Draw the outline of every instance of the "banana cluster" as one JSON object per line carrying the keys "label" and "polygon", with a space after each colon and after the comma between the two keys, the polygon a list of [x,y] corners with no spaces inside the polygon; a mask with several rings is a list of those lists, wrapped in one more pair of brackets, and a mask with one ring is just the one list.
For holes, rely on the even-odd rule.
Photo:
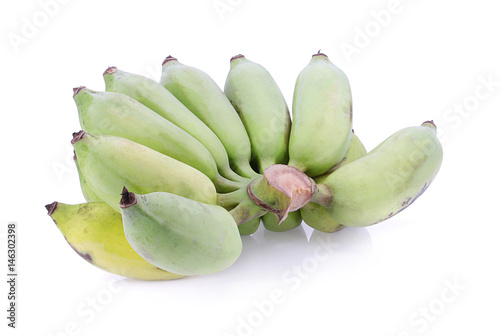
{"label": "banana cluster", "polygon": [[442,159],[442,148],[436,135],[436,127],[432,121],[397,131],[369,153],[352,129],[353,114],[351,90],[347,76],[322,53],[317,53],[300,73],[296,81],[291,114],[284,97],[272,76],[263,66],[238,55],[231,58],[229,71],[223,90],[203,71],[181,63],[170,55],[162,63],[162,74],[160,82],[110,66],[104,73],[105,91],[95,91],[82,86],[72,90],[82,130],[73,134],[74,159],[86,203],[73,205],[54,202],[45,207],[71,248],[92,265],[121,276],[147,280],[167,280],[222,271],[234,263],[242,252],[242,236],[254,233],[262,223],[267,230],[281,232],[297,228],[302,222],[319,231],[334,232],[346,226],[361,227],[378,223],[395,215],[407,207],[426,190],[438,172]]}

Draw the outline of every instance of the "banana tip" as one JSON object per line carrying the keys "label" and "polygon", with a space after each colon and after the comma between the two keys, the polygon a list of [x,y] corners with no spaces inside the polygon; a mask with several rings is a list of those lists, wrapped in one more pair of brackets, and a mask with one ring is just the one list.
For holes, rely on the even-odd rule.
{"label": "banana tip", "polygon": [[313,54],[312,57],[321,56],[327,57],[328,59],[328,56],[324,53],[321,52],[321,48],[317,53]]}
{"label": "banana tip", "polygon": [[119,204],[121,209],[124,209],[129,207],[137,203],[137,199],[135,194],[131,192],[130,193],[124,185],[121,195],[122,195],[122,197]]}
{"label": "banana tip", "polygon": [[58,202],[56,202],[58,201],[54,202],[50,204],[45,205],[46,210],[47,208],[48,214],[49,216],[53,214],[57,207]]}
{"label": "banana tip", "polygon": [[[75,132],[73,133],[73,137],[71,141],[71,144],[73,144],[82,139],[83,137],[86,133],[82,130],[78,131],[80,132]],[[76,154],[75,152],[75,156],[76,158]]]}
{"label": "banana tip", "polygon": [[86,88],[85,86],[79,86],[81,87],[77,87],[73,88],[73,98],[82,90]]}
{"label": "banana tip", "polygon": [[430,121],[426,121],[421,124],[421,126],[424,126],[429,127],[436,130],[437,128],[437,127],[433,120],[428,120]]}
{"label": "banana tip", "polygon": [[246,57],[242,54],[239,54],[234,56],[232,57],[231,57],[230,61],[232,61],[239,58],[244,58]]}
{"label": "banana tip", "polygon": [[103,75],[112,74],[116,72],[117,70],[118,69],[114,66],[112,66],[108,67],[104,72]]}
{"label": "banana tip", "polygon": [[172,61],[177,61],[177,58],[174,57],[170,55],[169,56],[168,55],[162,63],[162,66],[166,64],[167,62]]}

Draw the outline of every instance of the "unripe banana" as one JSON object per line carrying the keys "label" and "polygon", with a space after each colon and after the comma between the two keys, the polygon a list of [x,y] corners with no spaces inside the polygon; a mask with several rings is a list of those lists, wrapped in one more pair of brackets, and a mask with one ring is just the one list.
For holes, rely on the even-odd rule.
{"label": "unripe banana", "polygon": [[254,219],[249,221],[238,226],[238,229],[241,236],[245,236],[250,235],[256,232],[260,226],[261,218],[256,218]]}
{"label": "unripe banana", "polygon": [[68,243],[77,254],[93,265],[110,273],[131,278],[147,280],[167,280],[180,278],[184,276],[162,270],[149,263],[136,253],[127,241],[124,231],[121,215],[104,203],[88,203],[71,205],[55,202],[46,206],[48,213],[54,221]]}
{"label": "unripe banana", "polygon": [[252,156],[257,163],[260,173],[273,164],[286,164],[288,160],[288,144],[291,124],[289,111],[285,100],[278,86],[268,71],[261,65],[248,60],[242,55],[237,55],[231,59],[229,72],[225,83],[224,92],[239,115],[245,127],[251,142]]}
{"label": "unripe banana", "polygon": [[290,136],[289,147],[290,160],[288,164],[297,168],[311,177],[315,177],[326,172],[340,161],[344,157],[350,141],[352,125],[352,100],[350,86],[347,76],[329,60],[325,54],[319,53],[312,56],[310,63],[301,71],[296,81],[292,109],[293,119]]}
{"label": "unripe banana", "polygon": [[201,171],[218,185],[225,185],[223,179],[218,173],[215,162],[209,151],[197,140],[186,132],[139,102],[123,94],[111,92],[97,92],[84,87],[74,88],[74,99],[78,108],[80,122],[84,131],[96,135],[112,135],[128,139],[153,149],[189,165]]}
{"label": "unripe banana", "polygon": [[223,176],[237,181],[242,179],[231,170],[226,150],[217,135],[196,116],[163,86],[151,79],[137,74],[130,73],[120,70],[115,67],[110,67],[104,73],[104,78],[106,86],[106,91],[122,93],[136,100],[188,133],[205,146],[213,157],[219,170]]}
{"label": "unripe banana", "polygon": [[163,63],[162,74],[160,83],[189,109],[200,119],[218,136],[225,148],[229,157],[230,161],[234,168],[240,175],[251,178],[258,176],[250,166],[251,150],[250,140],[243,124],[229,101],[219,87],[209,75],[202,71],[193,67],[187,66],[179,62],[175,57],[168,56]]}
{"label": "unripe banana", "polygon": [[333,219],[327,210],[321,205],[313,202],[308,202],[304,207],[300,209],[300,213],[302,218],[307,225],[319,231],[323,232],[332,233],[338,231],[345,227],[334,219]]}
{"label": "unripe banana", "polygon": [[132,191],[144,194],[159,191],[168,192],[208,204],[216,204],[217,196],[214,185],[207,176],[190,166],[142,145],[120,137],[105,135],[92,135],[81,131],[74,134],[72,142],[79,161],[79,165],[85,179],[91,189],[104,201],[114,209],[120,213],[119,203],[121,190],[125,186]]}
{"label": "unripe banana", "polygon": [[367,154],[367,151],[357,135],[352,131],[351,137],[348,149],[343,159],[337,164],[333,167],[327,172],[319,176],[314,178],[316,183],[320,183],[334,171],[341,167],[354,161],[359,159]]}
{"label": "unripe banana", "polygon": [[395,215],[413,203],[429,186],[439,170],[442,160],[443,153],[441,145],[436,135],[436,126],[431,122],[424,122],[421,126],[405,128],[393,134],[364,157],[348,164],[335,171],[318,185],[318,189],[311,202],[322,204],[336,221],[346,226],[362,227],[378,223]]}
{"label": "unripe banana", "polygon": [[84,177],[79,166],[78,160],[76,154],[77,153],[75,153],[73,158],[76,166],[79,177],[80,185],[82,192],[82,193],[84,197],[87,202],[104,202],[95,193],[89,186]]}
{"label": "unripe banana", "polygon": [[301,225],[302,219],[300,211],[289,212],[286,219],[279,224],[278,223],[278,219],[275,214],[269,213],[265,214],[262,218],[263,225],[267,230],[277,232],[283,232],[291,230]]}
{"label": "unripe banana", "polygon": [[222,270],[233,264],[242,252],[242,241],[236,223],[229,213],[220,206],[205,204],[172,194],[163,192],[158,192],[141,195],[129,192],[124,188],[120,204],[122,211],[124,229],[127,239],[133,248],[145,259],[154,265],[170,272],[185,275],[198,275],[214,273]]}
{"label": "unripe banana", "polygon": [[[326,209],[322,206],[312,202],[310,202],[300,209],[300,213],[305,223],[311,227],[322,232],[329,232],[329,233],[338,231],[345,227],[333,219]],[[332,169],[333,171],[352,162],[361,158],[367,154],[365,147],[357,136],[353,131],[348,149],[343,160]],[[330,171],[314,179],[316,183],[320,183],[328,177],[332,172]]]}

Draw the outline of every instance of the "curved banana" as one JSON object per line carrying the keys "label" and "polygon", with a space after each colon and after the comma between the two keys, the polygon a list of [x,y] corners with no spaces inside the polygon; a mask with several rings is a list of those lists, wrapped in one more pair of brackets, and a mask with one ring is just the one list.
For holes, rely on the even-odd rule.
{"label": "curved banana", "polygon": [[[300,209],[300,213],[305,223],[311,227],[319,231],[333,233],[345,227],[333,219],[326,209],[322,206],[312,202],[310,202]],[[333,171],[352,162],[361,158],[367,154],[367,151],[357,135],[353,131],[351,137],[350,143],[346,154],[343,160],[330,171],[314,179],[316,183],[320,183],[326,179]]]}
{"label": "curved banana", "polygon": [[293,114],[289,145],[289,152],[290,160],[288,164],[297,168],[311,177],[315,177],[326,172],[340,161],[344,157],[350,141],[352,125],[352,100],[350,86],[347,76],[329,60],[325,54],[319,53],[312,56],[310,63],[300,72],[295,85],[292,113]]}
{"label": "curved banana", "polygon": [[117,211],[120,212],[119,202],[121,191],[124,185],[131,191],[144,194],[159,191],[168,192],[208,204],[215,204],[217,200],[217,195],[214,185],[207,176],[190,166],[142,145],[120,137],[105,135],[92,135],[81,131],[74,134],[72,143],[79,161],[79,166],[87,183],[96,195]]}
{"label": "curved banana", "polygon": [[251,178],[259,175],[250,167],[251,149],[250,141],[243,124],[229,101],[213,79],[203,71],[180,63],[176,58],[169,56],[163,61],[162,74],[160,83],[188,108],[212,130],[218,137],[226,149],[231,164],[238,174]]}
{"label": "curved banana", "polygon": [[405,128],[393,134],[365,156],[338,169],[331,174],[318,185],[318,190],[311,201],[323,205],[336,221],[346,226],[362,227],[378,223],[392,217],[412,204],[429,186],[438,172],[442,161],[443,154],[442,147],[436,134],[436,127],[433,122],[425,122],[420,126]]}
{"label": "curved banana", "polygon": [[261,173],[272,164],[286,164],[288,160],[288,144],[291,124],[289,111],[285,100],[278,86],[269,72],[262,66],[249,60],[240,54],[231,58],[230,69],[225,83],[224,92],[243,122],[251,142],[252,155]]}
{"label": "curved banana", "polygon": [[187,164],[199,170],[209,177],[216,185],[226,191],[225,186],[231,190],[237,189],[218,174],[216,163],[208,150],[199,141],[183,130],[134,99],[120,93],[108,92],[97,92],[84,87],[74,88],[74,97],[78,110],[80,123],[84,131],[96,135],[112,135],[128,139],[148,147]]}
{"label": "curved banana", "polygon": [[77,170],[77,172],[79,176],[80,186],[84,197],[87,202],[103,202],[88,185],[79,166],[79,165],[76,154],[75,152],[73,157]]}
{"label": "curved banana", "polygon": [[221,174],[225,177],[237,181],[243,179],[231,170],[226,150],[217,135],[185,106],[180,101],[161,85],[153,80],[144,76],[127,72],[120,70],[115,67],[110,67],[104,73],[104,79],[106,87],[106,91],[120,93],[128,96],[136,100],[188,133],[205,146],[212,156]]}
{"label": "curved banana", "polygon": [[135,251],[145,259],[154,265],[170,272],[185,275],[198,275],[214,273],[222,270],[233,264],[242,252],[242,241],[236,223],[229,213],[220,206],[205,204],[172,194],[164,192],[157,192],[141,195],[129,192],[124,188],[120,204],[122,213],[124,230],[128,241]]}
{"label": "curved banana", "polygon": [[289,213],[286,219],[279,224],[278,223],[278,219],[276,215],[271,213],[266,214],[262,217],[262,221],[265,228],[270,231],[279,232],[283,232],[291,230],[301,225],[302,221],[302,217],[301,216],[300,211],[294,211]]}
{"label": "curved banana", "polygon": [[162,270],[149,263],[136,253],[127,241],[124,231],[121,215],[104,203],[87,203],[71,205],[55,202],[46,206],[48,213],[54,221],[68,243],[77,254],[93,265],[108,272],[126,277],[145,280],[167,280],[180,278],[184,276]]}

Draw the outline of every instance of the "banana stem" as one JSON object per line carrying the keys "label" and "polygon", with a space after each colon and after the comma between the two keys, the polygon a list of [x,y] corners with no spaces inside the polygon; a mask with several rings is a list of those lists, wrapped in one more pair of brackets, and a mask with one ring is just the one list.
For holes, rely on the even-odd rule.
{"label": "banana stem", "polygon": [[319,204],[325,207],[329,207],[333,201],[333,195],[332,191],[328,186],[321,184],[317,184],[317,188],[316,191],[312,197],[310,201],[311,202]]}
{"label": "banana stem", "polygon": [[228,192],[232,192],[241,188],[242,187],[242,183],[240,182],[236,182],[228,179],[218,174],[215,180],[213,181],[215,186],[217,190],[217,192],[227,193]]}
{"label": "banana stem", "polygon": [[239,182],[250,182],[249,179],[249,178],[242,176],[239,175],[232,170],[228,164],[227,166],[221,167],[219,169],[221,176],[222,176],[232,181]]}
{"label": "banana stem", "polygon": [[237,173],[244,177],[254,179],[259,177],[260,175],[251,167],[249,162],[245,160],[244,160],[239,161],[234,163],[235,167],[234,167]]}
{"label": "banana stem", "polygon": [[238,226],[256,218],[263,216],[267,211],[258,206],[249,199],[240,203],[233,209],[228,212],[233,216],[233,218]]}
{"label": "banana stem", "polygon": [[252,182],[248,188],[248,193],[252,201],[260,207],[277,215],[280,223],[287,218],[288,212],[295,211],[299,209],[309,202],[316,190],[316,183],[310,178],[298,169],[285,165],[277,164],[271,166],[264,171],[262,176]]}
{"label": "banana stem", "polygon": [[249,197],[246,193],[246,186],[233,191],[228,193],[219,193],[218,196],[217,204],[227,209],[228,208],[232,208],[236,206],[247,198]]}

